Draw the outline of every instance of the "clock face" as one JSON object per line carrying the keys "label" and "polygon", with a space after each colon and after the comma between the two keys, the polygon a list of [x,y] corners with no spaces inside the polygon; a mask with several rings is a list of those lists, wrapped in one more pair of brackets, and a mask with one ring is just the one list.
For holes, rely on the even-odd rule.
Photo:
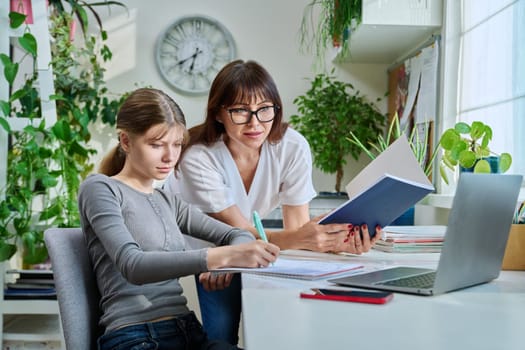
{"label": "clock face", "polygon": [[159,37],[156,47],[156,61],[158,69],[165,80],[178,91],[187,94],[202,95],[207,93],[213,80],[220,69],[235,58],[236,52],[233,37],[225,27],[215,20],[204,16],[188,16],[177,20],[163,33]]}

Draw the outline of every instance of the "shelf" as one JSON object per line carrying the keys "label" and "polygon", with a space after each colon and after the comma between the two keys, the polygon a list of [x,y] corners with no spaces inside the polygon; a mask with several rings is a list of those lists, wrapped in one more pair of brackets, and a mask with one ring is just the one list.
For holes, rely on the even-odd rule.
{"label": "shelf", "polygon": [[407,0],[389,1],[363,0],[362,22],[350,36],[349,51],[344,57],[340,50],[335,50],[333,62],[372,63],[383,63],[390,64],[409,54],[412,50],[429,40],[435,34],[439,34],[442,23],[442,0]]}
{"label": "shelf", "polygon": [[13,282],[14,278],[12,273],[6,274],[6,269],[13,267],[6,262],[2,262],[0,265],[0,329],[0,349],[31,349],[35,350],[38,349],[46,350],[62,348],[63,341],[62,330],[60,323],[58,300],[33,299],[5,300],[3,294],[6,282]]}
{"label": "shelf", "polygon": [[45,300],[25,299],[23,300],[4,300],[0,303],[2,307],[1,313],[6,314],[58,314],[59,312],[58,302],[55,300]]}
{"label": "shelf", "polygon": [[6,341],[42,342],[62,342],[62,337],[60,332],[60,328],[58,315],[18,315],[9,317],[5,316],[4,325],[3,340]]}

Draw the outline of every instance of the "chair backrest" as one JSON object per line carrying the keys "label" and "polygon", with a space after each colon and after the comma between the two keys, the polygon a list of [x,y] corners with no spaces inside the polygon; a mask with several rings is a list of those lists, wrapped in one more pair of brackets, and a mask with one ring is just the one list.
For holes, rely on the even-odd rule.
{"label": "chair backrest", "polygon": [[98,323],[100,316],[99,302],[100,298],[95,276],[91,265],[83,232],[80,228],[50,228],[45,231],[44,237],[52,265],[64,337],[67,349],[76,350],[89,350],[97,348],[97,338],[102,334],[102,330]]}

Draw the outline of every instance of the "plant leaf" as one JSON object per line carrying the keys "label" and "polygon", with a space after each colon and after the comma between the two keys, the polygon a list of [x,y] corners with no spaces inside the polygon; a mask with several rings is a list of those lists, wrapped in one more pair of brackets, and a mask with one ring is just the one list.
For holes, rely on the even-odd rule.
{"label": "plant leaf", "polygon": [[479,121],[473,121],[471,127],[470,134],[473,140],[475,141],[484,136],[487,131],[487,126],[483,123]]}
{"label": "plant leaf", "polygon": [[491,169],[490,165],[488,161],[484,159],[479,159],[476,163],[474,167],[474,173],[491,173]]}
{"label": "plant leaf", "polygon": [[502,153],[500,156],[500,162],[499,166],[500,168],[500,172],[504,173],[505,172],[509,169],[512,163],[512,158],[510,154],[508,153]]}
{"label": "plant leaf", "polygon": [[5,118],[1,117],[0,118],[0,125],[8,134],[11,133],[11,129],[9,123]]}
{"label": "plant leaf", "polygon": [[0,59],[4,67],[4,75],[6,79],[10,86],[13,85],[14,79],[15,79],[18,72],[19,64],[16,62],[12,62],[10,58],[6,55],[4,54],[0,54]]}
{"label": "plant leaf", "polygon": [[469,150],[463,150],[459,155],[458,160],[460,165],[465,168],[470,168],[474,165],[476,161],[476,157],[475,153]]}
{"label": "plant leaf", "polygon": [[0,262],[8,260],[16,253],[17,249],[16,245],[14,244],[9,244],[2,241],[0,241]]}
{"label": "plant leaf", "polygon": [[471,128],[467,123],[461,122],[459,122],[455,124],[454,128],[458,133],[462,134],[466,134],[470,133]]}
{"label": "plant leaf", "polygon": [[13,11],[9,13],[10,24],[10,28],[15,29],[19,27],[23,24],[27,17],[25,14]]}
{"label": "plant leaf", "polygon": [[22,47],[23,48],[34,57],[38,56],[37,55],[37,42],[34,36],[30,33],[26,32],[23,36],[18,38],[18,41]]}
{"label": "plant leaf", "polygon": [[7,101],[0,100],[0,111],[5,117],[9,117],[10,115],[11,110],[11,106],[9,102]]}
{"label": "plant leaf", "polygon": [[459,139],[460,139],[459,131],[456,129],[454,129],[450,128],[452,129],[447,129],[442,135],[440,141],[441,147],[445,150],[451,150]]}
{"label": "plant leaf", "polygon": [[446,173],[446,169],[441,164],[439,168],[440,172],[440,175],[443,180],[447,185],[449,184],[448,177]]}

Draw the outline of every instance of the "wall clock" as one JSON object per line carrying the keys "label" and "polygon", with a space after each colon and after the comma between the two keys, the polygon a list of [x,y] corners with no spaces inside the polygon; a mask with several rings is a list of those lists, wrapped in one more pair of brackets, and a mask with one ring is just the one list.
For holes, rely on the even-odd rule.
{"label": "wall clock", "polygon": [[207,93],[213,80],[220,69],[236,57],[236,50],[235,43],[231,34],[222,24],[211,18],[200,15],[193,15],[180,18],[171,24],[158,38],[155,50],[156,56],[156,63],[162,77],[175,89],[180,93],[192,95],[203,95]]}

